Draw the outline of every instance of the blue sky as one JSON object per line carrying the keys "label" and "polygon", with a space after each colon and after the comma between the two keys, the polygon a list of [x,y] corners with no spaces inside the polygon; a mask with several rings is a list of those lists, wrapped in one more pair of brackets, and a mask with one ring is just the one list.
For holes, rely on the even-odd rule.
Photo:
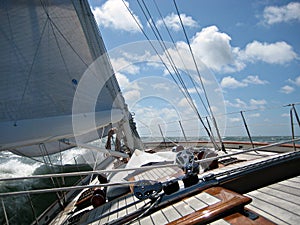
{"label": "blue sky", "polygon": [[[243,1],[234,0],[222,1],[177,0],[176,2],[192,49],[195,55],[212,110],[216,117],[222,136],[235,135],[246,135],[241,116],[239,112],[243,111],[252,135],[290,135],[289,107],[282,107],[288,104],[300,102],[300,2],[277,0],[271,1],[265,0]],[[188,136],[206,135],[204,130],[192,109],[173,81],[168,70],[160,63],[137,24],[137,22],[151,40],[156,40],[149,26],[149,19],[145,18],[137,1],[131,1],[113,0],[103,1],[89,0],[90,4],[109,54],[125,99],[129,106],[130,111],[134,112],[139,131],[142,136],[159,136],[158,123],[166,136],[175,136],[182,135],[178,122],[180,119]],[[164,23],[166,24],[181,54],[184,64],[179,59],[178,54],[173,53],[171,49],[175,49],[173,44],[166,44],[180,71],[186,69],[191,71],[195,69],[183,31],[180,26],[178,16],[173,1],[156,1],[162,17],[158,13],[153,0],[145,1],[152,18],[152,24],[155,24],[164,41],[170,42]],[[186,73],[182,71],[182,76],[198,109],[201,116],[206,117],[208,113],[203,106]],[[201,96],[206,99],[196,72],[192,77],[196,80],[197,87]],[[165,52],[158,50],[164,59]],[[124,4],[130,9],[132,16],[128,11]],[[296,108],[300,113],[300,107],[296,104]],[[300,134],[298,127],[295,133]]]}

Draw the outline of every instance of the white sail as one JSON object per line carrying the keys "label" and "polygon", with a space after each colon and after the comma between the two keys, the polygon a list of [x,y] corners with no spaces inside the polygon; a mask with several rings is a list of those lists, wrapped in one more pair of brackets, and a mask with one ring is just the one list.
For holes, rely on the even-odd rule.
{"label": "white sail", "polygon": [[[128,116],[123,97],[119,97],[120,90],[116,80],[102,40],[90,9],[86,1],[66,1],[62,0],[46,1],[41,0],[27,1],[16,0],[10,1],[3,0],[0,4],[0,44],[1,48],[0,57],[0,150],[8,149],[18,154],[29,156],[36,156],[46,154],[37,149],[40,143],[46,144],[48,154],[54,153],[70,147],[56,141],[61,139],[73,137],[72,116],[72,109],[73,101],[77,87],[84,73],[91,64],[101,55],[103,63],[98,67],[99,71],[95,74],[100,82],[106,82],[102,86],[99,96],[93,109],[82,107],[75,117],[83,122],[90,116],[95,116],[96,129],[110,126]],[[83,134],[91,132],[88,127],[83,126],[82,134],[86,142],[92,138]],[[83,101],[94,100],[87,95]]]}

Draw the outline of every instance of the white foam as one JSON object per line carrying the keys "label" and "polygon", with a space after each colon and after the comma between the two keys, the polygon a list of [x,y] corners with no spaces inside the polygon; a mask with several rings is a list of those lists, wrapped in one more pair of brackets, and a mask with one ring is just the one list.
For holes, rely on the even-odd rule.
{"label": "white foam", "polygon": [[19,159],[13,158],[15,159],[11,159],[6,162],[0,164],[0,173],[2,178],[16,177],[32,175],[33,173],[33,172],[42,164],[37,162],[32,164],[28,164],[24,163]]}

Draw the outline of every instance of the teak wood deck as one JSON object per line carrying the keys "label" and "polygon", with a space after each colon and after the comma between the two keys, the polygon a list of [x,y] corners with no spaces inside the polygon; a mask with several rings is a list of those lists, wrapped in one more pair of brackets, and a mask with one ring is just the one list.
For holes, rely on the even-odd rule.
{"label": "teak wood deck", "polygon": [[[209,224],[217,225],[228,224],[299,224],[300,220],[300,175],[293,178],[278,182],[245,194],[241,195],[220,187],[214,187],[192,196],[189,196],[178,202],[172,203],[165,207],[159,209],[155,212],[147,216],[134,221],[130,224],[140,225],[145,224]],[[140,201],[132,194],[128,194],[105,204],[85,214],[81,219],[80,224],[102,225],[108,222],[117,221],[116,224],[122,224],[121,218],[137,211],[143,212],[143,206],[151,201],[150,200]],[[173,177],[174,174],[178,174],[179,171],[172,168],[164,168],[162,169],[154,169],[135,176],[135,180],[144,179],[157,180],[162,178],[167,179]],[[245,216],[244,206],[247,213],[252,211],[253,218]],[[208,213],[215,220],[213,223],[207,218]],[[258,156],[256,161],[265,160]],[[233,169],[234,165],[227,167]],[[242,162],[243,166],[248,162]],[[226,168],[220,168],[222,172]],[[255,216],[258,213],[259,217]]]}

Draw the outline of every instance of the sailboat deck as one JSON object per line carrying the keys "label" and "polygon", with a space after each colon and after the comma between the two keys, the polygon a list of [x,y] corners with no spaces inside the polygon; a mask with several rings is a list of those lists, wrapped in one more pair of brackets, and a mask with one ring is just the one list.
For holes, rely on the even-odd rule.
{"label": "sailboat deck", "polygon": [[[277,224],[297,224],[300,220],[300,176],[299,176],[276,183],[250,192],[244,195],[251,198],[252,202],[246,206],[249,209]],[[188,197],[181,201],[167,206],[143,218],[133,222],[132,224],[165,224],[170,223],[188,215],[192,214],[204,208],[218,203],[221,200],[204,191],[196,195]],[[132,194],[130,194],[114,200],[104,205],[92,210],[83,217],[80,224],[90,224],[97,225],[104,224],[123,217],[140,209],[146,204],[149,203],[150,200],[140,201]],[[158,176],[167,175],[165,178],[172,175],[172,168],[166,168],[164,172],[162,169],[153,169],[142,174],[137,175],[136,178],[141,179],[158,179]],[[247,165],[265,160],[262,154],[249,154],[243,157],[253,159],[251,160],[217,169],[216,173],[221,172],[235,168],[235,167]],[[227,220],[221,219],[210,224],[230,224]],[[277,156],[271,154],[265,154],[266,158],[272,158]],[[173,173],[178,171],[173,170]]]}
{"label": "sailboat deck", "polygon": [[[247,193],[246,196],[250,197],[253,201],[245,207],[277,224],[298,224],[300,220],[300,184],[300,176],[294,178],[273,184],[269,186]],[[151,224],[166,224],[171,222],[209,206],[219,202],[219,199],[205,192],[202,192],[194,196],[184,199],[184,200],[157,211],[154,213],[146,217],[132,223],[136,225]],[[139,202],[132,194],[130,194],[95,209],[90,212],[88,216],[83,218],[84,224],[100,225],[129,214],[144,206],[148,201]],[[231,224],[222,218],[210,224],[216,225],[225,224]],[[123,208],[125,209],[113,212],[118,208]],[[138,202],[126,208],[129,205],[133,202]]]}
{"label": "sailboat deck", "polygon": [[252,197],[252,201],[248,207],[250,209],[267,218],[277,224],[299,224],[300,220],[300,176],[298,176],[293,178],[267,186],[251,192],[247,193],[246,196]]}

